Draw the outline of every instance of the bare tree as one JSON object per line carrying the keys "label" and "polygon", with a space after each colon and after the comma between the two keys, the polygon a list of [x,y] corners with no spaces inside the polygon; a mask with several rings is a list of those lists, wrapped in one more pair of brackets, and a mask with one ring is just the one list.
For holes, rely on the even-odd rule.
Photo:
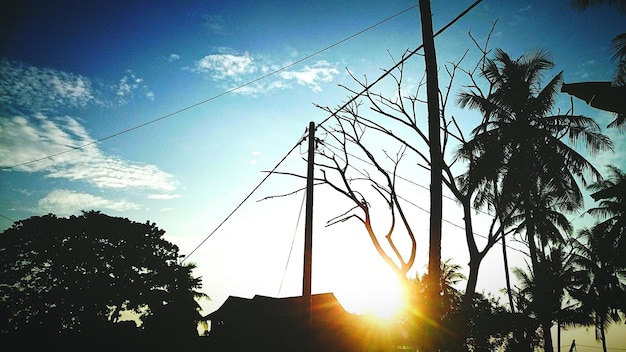
{"label": "bare tree", "polygon": [[[402,280],[407,280],[407,274],[415,264],[420,234],[428,231],[424,223],[415,223],[412,206],[417,206],[407,185],[416,183],[399,172],[413,166],[411,178],[416,179],[416,168],[429,173],[433,165],[429,151],[431,140],[425,131],[427,127],[425,111],[426,101],[424,97],[425,77],[416,82],[411,81],[407,72],[413,69],[406,64],[414,52],[406,51],[394,64],[392,68],[383,70],[386,79],[376,91],[366,77],[358,78],[348,71],[356,87],[340,86],[348,92],[349,100],[338,108],[317,105],[333,118],[318,126],[318,147],[316,157],[316,184],[328,186],[350,202],[345,211],[328,221],[329,226],[355,219],[362,223],[376,251]],[[448,116],[446,108],[457,86],[456,80],[461,74],[469,79],[470,85],[478,85],[476,79],[488,53],[487,46],[481,47],[473,40],[480,50],[480,59],[467,69],[461,67],[469,50],[456,62],[447,62],[443,67],[447,80],[439,94],[439,110],[441,137],[440,151],[443,183],[461,207],[464,232],[469,254],[469,272],[465,296],[470,303],[475,293],[480,263],[490,249],[514,229],[508,230],[508,221],[513,209],[495,209],[497,192],[482,200],[492,207],[491,223],[485,234],[477,234],[472,223],[479,214],[473,207],[477,193],[483,196],[489,193],[466,187],[458,177],[461,166],[457,165],[456,150],[466,142],[464,133],[454,117]],[[487,242],[479,248],[477,236],[485,238]],[[380,202],[385,205],[388,212],[378,211]],[[283,174],[305,178],[295,173],[283,172]]]}

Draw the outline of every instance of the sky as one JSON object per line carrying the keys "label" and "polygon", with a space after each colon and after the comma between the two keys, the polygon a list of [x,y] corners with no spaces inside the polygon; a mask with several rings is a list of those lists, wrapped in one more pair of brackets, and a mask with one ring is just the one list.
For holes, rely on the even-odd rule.
{"label": "sky", "polygon": [[[8,1],[2,5],[0,57],[0,231],[10,227],[13,221],[50,213],[65,216],[93,209],[141,222],[154,221],[198,268],[195,273],[203,278],[204,290],[213,300],[202,303],[206,314],[218,308],[229,295],[248,297],[258,294],[279,297],[301,295],[304,219],[301,210],[302,192],[280,198],[305,186],[302,179],[273,173],[236,212],[230,215],[280,161],[279,171],[305,174],[306,143],[298,145],[310,121],[322,123],[329,115],[316,105],[335,107],[348,99],[349,92],[341,86],[359,88],[350,75],[372,81],[409,51],[421,45],[421,26],[415,1],[170,1]],[[610,60],[610,39],[624,31],[624,17],[605,7],[577,12],[568,1],[484,1],[435,39],[440,67],[459,60],[467,49],[472,49],[462,63],[469,68],[478,55],[469,34],[483,44],[492,28],[489,48],[501,48],[515,58],[538,49],[548,49],[555,63],[550,78],[562,70],[565,82],[611,81],[616,64]],[[382,302],[398,295],[392,273],[376,254],[362,226],[353,220],[327,227],[326,222],[349,209],[349,203],[326,188],[316,186],[314,216],[313,293],[334,292],[346,309],[356,312],[384,310]],[[403,166],[403,176],[417,183],[405,189],[413,204],[411,218],[418,230],[418,258],[410,275],[424,274],[427,260],[428,177],[419,167]],[[461,228],[462,218],[454,202],[445,199],[442,256],[466,268],[467,256]],[[497,294],[504,285],[500,251],[495,249],[485,258],[478,289]],[[471,5],[472,1],[432,1],[434,29],[439,29]],[[626,170],[623,154],[625,137],[614,131],[605,131],[613,140],[616,150],[589,157],[599,170],[612,163]],[[415,55],[407,64],[406,89],[416,89],[423,73],[423,58]],[[480,120],[474,112],[458,110],[451,97],[448,112],[456,115],[466,133]],[[573,99],[576,112],[592,117],[603,127],[613,116]],[[512,249],[513,265],[524,266],[524,255]],[[560,94],[558,108],[567,111],[571,97]],[[382,92],[391,92],[388,79],[379,85]],[[464,82],[460,78],[452,93],[453,97]],[[448,79],[442,68],[439,79]]]}

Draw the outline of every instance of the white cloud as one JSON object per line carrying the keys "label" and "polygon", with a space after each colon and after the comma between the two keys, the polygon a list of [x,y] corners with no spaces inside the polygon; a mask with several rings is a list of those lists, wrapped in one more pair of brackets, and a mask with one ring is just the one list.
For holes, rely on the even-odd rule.
{"label": "white cloud", "polygon": [[[84,181],[100,188],[116,189],[139,188],[170,192],[177,188],[177,183],[173,176],[161,170],[157,166],[129,162],[117,157],[104,154],[82,125],[74,118],[67,116],[54,119],[50,119],[42,114],[37,114],[33,117],[15,116],[11,118],[0,117],[0,131],[4,137],[0,139],[0,167],[10,167],[51,155],[63,153],[37,162],[14,167],[12,170],[27,172],[43,172],[45,177]],[[65,153],[70,147],[79,149]]]}
{"label": "white cloud", "polygon": [[87,77],[49,68],[42,68],[15,61],[0,58],[0,104],[9,107],[24,109],[35,112],[44,111],[52,111],[62,108],[83,108],[89,105],[108,106],[119,104],[125,104],[137,94],[154,101],[154,94],[139,76],[129,70],[117,83],[102,85],[105,89],[98,90],[93,87],[101,85],[95,84]]}
{"label": "white cloud", "polygon": [[143,79],[138,77],[132,70],[128,70],[126,75],[123,76],[118,82],[115,88],[118,99],[118,103],[122,105],[128,103],[129,100],[134,97],[135,92],[140,91],[148,100],[154,100],[154,93],[143,83]]}
{"label": "white cloud", "polygon": [[[322,90],[321,83],[330,83],[339,72],[333,65],[323,59],[311,66],[306,66],[302,69],[286,70],[282,71],[258,81],[254,80],[280,69],[289,63],[278,65],[269,58],[264,56],[253,56],[248,53],[242,55],[229,48],[217,48],[218,54],[207,55],[197,62],[191,71],[208,75],[211,79],[225,83],[225,89],[239,88],[233,92],[246,95],[255,95],[261,93],[268,93],[275,90],[290,88],[292,82],[308,87],[317,92]],[[255,81],[240,88],[241,83]]]}
{"label": "white cloud", "polygon": [[180,56],[176,54],[173,53],[169,55],[168,60],[170,62],[176,61],[180,59]]}
{"label": "white cloud", "polygon": [[299,84],[309,86],[315,91],[321,91],[320,82],[331,82],[334,76],[340,73],[336,68],[330,66],[329,62],[323,61],[319,61],[313,67],[305,66],[303,69],[295,71],[284,71],[279,74],[284,80],[294,80]]}
{"label": "white cloud", "polygon": [[111,200],[85,193],[81,193],[67,190],[54,190],[38,201],[38,212],[47,213],[53,213],[60,216],[64,216],[76,214],[82,210],[107,209],[107,210],[124,211],[138,209],[139,205],[135,203],[124,200],[116,201]]}
{"label": "white cloud", "polygon": [[91,81],[83,76],[47,68],[39,68],[19,62],[0,59],[0,102],[4,104],[29,109],[33,111],[62,107],[83,107],[90,103],[97,103]]}
{"label": "white cloud", "polygon": [[242,76],[253,73],[257,70],[257,66],[252,57],[247,52],[243,55],[227,54],[219,54],[207,55],[196,63],[195,71],[199,72],[208,73],[215,79],[219,80],[229,78],[235,79],[237,81],[241,81]]}

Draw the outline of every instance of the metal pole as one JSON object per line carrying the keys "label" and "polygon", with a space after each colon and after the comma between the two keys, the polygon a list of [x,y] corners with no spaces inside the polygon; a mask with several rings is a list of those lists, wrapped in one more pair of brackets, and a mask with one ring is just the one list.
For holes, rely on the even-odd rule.
{"label": "metal pole", "polygon": [[311,121],[309,124],[308,149],[308,160],[306,198],[305,238],[304,257],[303,291],[304,309],[304,315],[308,350],[311,351],[311,319],[312,297],[312,231],[313,209],[314,162],[315,146],[315,123]]}

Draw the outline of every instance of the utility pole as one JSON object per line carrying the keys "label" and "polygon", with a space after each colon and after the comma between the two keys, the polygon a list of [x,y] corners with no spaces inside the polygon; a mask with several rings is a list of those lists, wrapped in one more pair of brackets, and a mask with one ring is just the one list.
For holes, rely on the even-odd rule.
{"label": "utility pole", "polygon": [[307,350],[312,352],[311,339],[311,321],[312,299],[312,236],[313,204],[314,168],[315,142],[315,124],[312,120],[309,124],[308,135],[308,160],[306,194],[305,236],[304,253],[303,293],[305,327],[306,331],[305,336],[306,336]]}
{"label": "utility pole", "polygon": [[422,35],[424,50],[426,75],[428,117],[428,132],[430,156],[430,228],[428,273],[430,281],[428,284],[429,296],[432,300],[428,316],[434,323],[429,330],[427,347],[429,351],[438,351],[441,341],[439,327],[441,312],[439,308],[441,248],[442,198],[442,162],[440,132],[440,121],[438,75],[438,71],[434,41],[430,0],[418,0],[422,27]]}

